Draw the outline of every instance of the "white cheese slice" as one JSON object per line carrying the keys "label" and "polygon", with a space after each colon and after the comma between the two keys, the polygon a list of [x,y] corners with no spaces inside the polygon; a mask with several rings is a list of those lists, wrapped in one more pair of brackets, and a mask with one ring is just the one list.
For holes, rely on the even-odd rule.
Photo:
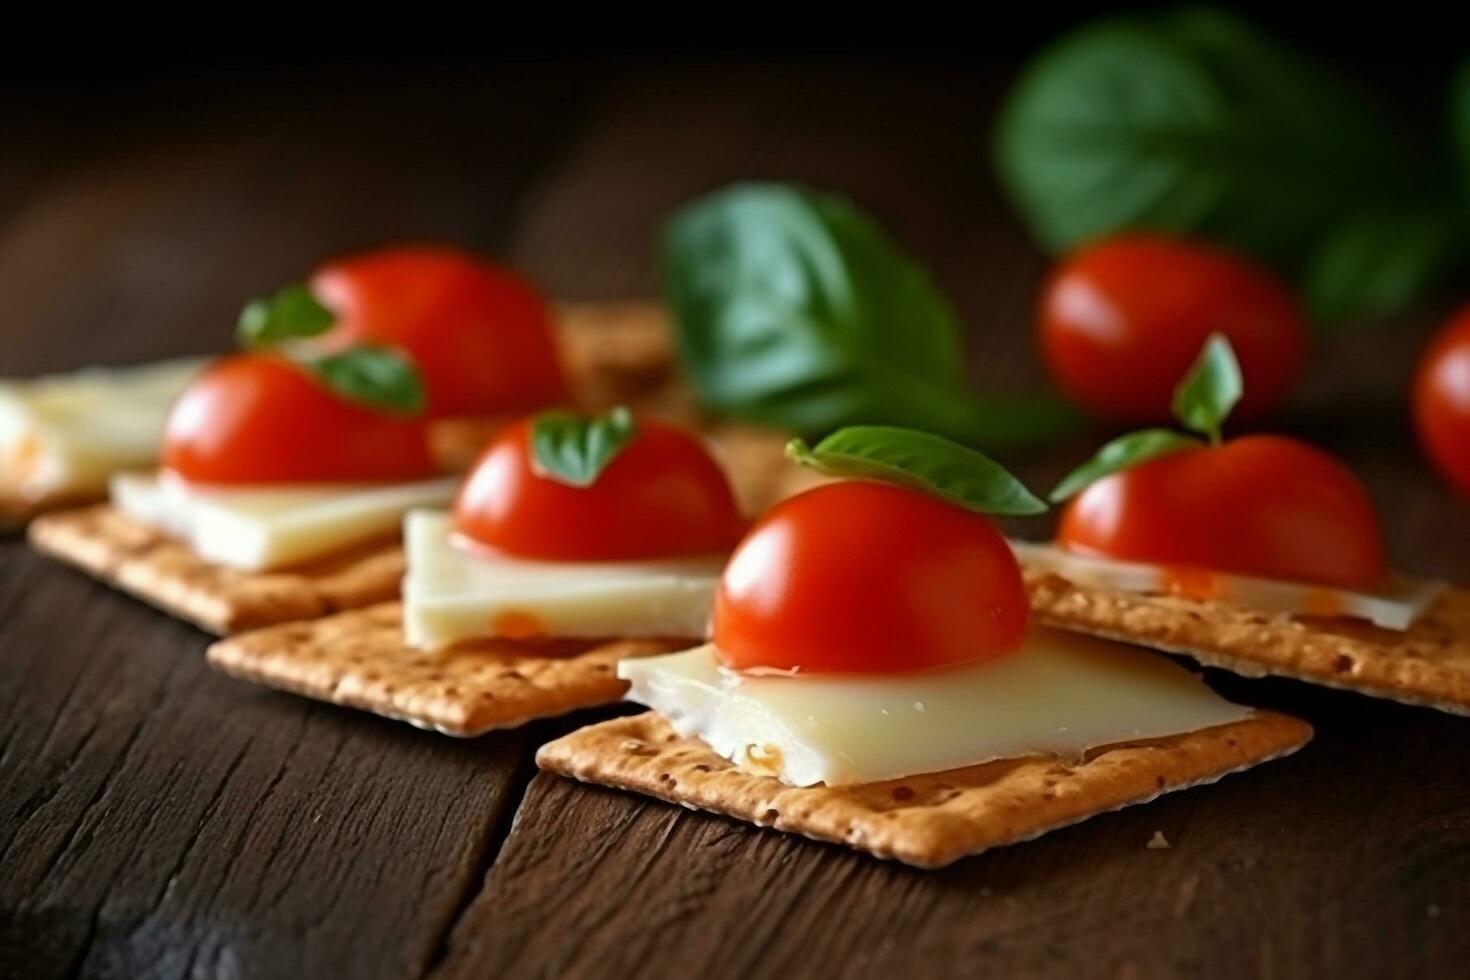
{"label": "white cheese slice", "polygon": [[416,510],[404,522],[408,571],[403,586],[405,638],[410,646],[437,650],[468,639],[536,634],[560,637],[700,637],[706,635],[715,590],[726,556],[649,561],[581,562],[538,561],[459,547],[454,542],[449,514]]}
{"label": "white cheese slice", "polygon": [[126,515],[179,537],[201,558],[246,570],[268,570],[302,562],[393,532],[412,507],[445,505],[452,500],[459,481],[454,477],[402,484],[204,489],[165,474],[122,474],[112,478],[111,502]]}
{"label": "white cheese slice", "polygon": [[700,738],[716,752],[745,769],[797,786],[874,782],[1040,753],[1075,760],[1094,747],[1199,730],[1242,720],[1253,713],[1214,694],[1199,677],[1170,660],[1120,644],[1033,626],[1022,649],[993,661],[907,675],[766,675],[737,673],[721,667],[713,644],[676,654],[623,660],[618,675],[632,683],[628,697],[663,714],[682,736]]}
{"label": "white cheese slice", "polygon": [[1211,571],[1191,571],[1186,575],[1165,566],[1074,553],[1051,544],[1011,541],[1012,547],[1023,567],[1047,571],[1086,587],[1150,594],[1180,594],[1195,598],[1211,598],[1260,612],[1294,615],[1341,616],[1363,619],[1386,629],[1403,631],[1428,610],[1445,587],[1443,583],[1394,575],[1382,592],[1365,593],[1328,586],[1283,581]]}
{"label": "white cheese slice", "polygon": [[151,465],[158,456],[163,428],[173,401],[205,363],[202,359],[183,359],[125,368],[95,368],[26,380],[0,382],[0,485],[6,492],[32,501],[55,497],[103,495],[109,476],[116,470]]}

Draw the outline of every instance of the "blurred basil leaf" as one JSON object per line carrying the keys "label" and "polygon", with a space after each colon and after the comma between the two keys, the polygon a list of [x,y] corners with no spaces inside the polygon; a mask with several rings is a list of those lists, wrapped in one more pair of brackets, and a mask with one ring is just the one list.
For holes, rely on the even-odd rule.
{"label": "blurred basil leaf", "polygon": [[702,402],[718,412],[814,436],[853,423],[884,423],[934,431],[975,445],[1011,447],[1047,441],[1075,424],[1075,415],[1060,402],[1037,397],[975,397],[965,390],[959,324],[955,310],[927,272],[898,248],[874,222],[843,198],[783,184],[742,184],[685,205],[669,222],[663,242],[663,287],[677,325],[682,356]]}
{"label": "blurred basil leaf", "polygon": [[238,320],[236,333],[239,344],[246,348],[266,346],[289,340],[320,335],[330,329],[335,323],[335,315],[317,300],[306,285],[298,283],[284,287],[271,296],[252,299],[243,308]]}
{"label": "blurred basil leaf", "polygon": [[963,507],[982,513],[1000,515],[1028,515],[1044,512],[1048,507],[1007,470],[980,452],[932,434],[903,428],[883,426],[853,426],[840,429],[810,448],[802,439],[793,439],[785,449],[789,458],[832,476],[867,478],[894,483],[930,493]]}
{"label": "blurred basil leaf", "polygon": [[564,411],[545,412],[532,419],[530,437],[534,463],[543,475],[569,486],[583,488],[593,485],[606,467],[637,433],[633,416],[627,407],[617,406],[601,416],[591,417]]}
{"label": "blurred basil leaf", "polygon": [[418,371],[411,361],[394,349],[376,345],[361,345],[342,352],[323,356],[297,358],[300,363],[339,395],[372,409],[399,415],[418,415],[425,408],[425,393]]}
{"label": "blurred basil leaf", "polygon": [[1406,207],[1357,213],[1338,223],[1325,237],[1303,273],[1303,294],[1307,306],[1320,321],[1339,322],[1392,315],[1443,279],[1466,254],[1465,219],[1453,207]]}

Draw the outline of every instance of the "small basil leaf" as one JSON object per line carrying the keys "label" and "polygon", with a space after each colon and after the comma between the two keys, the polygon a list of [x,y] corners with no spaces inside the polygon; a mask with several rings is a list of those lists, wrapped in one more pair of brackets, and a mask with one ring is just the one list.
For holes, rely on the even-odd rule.
{"label": "small basil leaf", "polygon": [[1243,394],[1243,381],[1239,365],[1229,341],[1223,334],[1215,333],[1210,336],[1193,366],[1176,389],[1173,404],[1174,414],[1185,427],[1208,436],[1211,442],[1219,443],[1224,421]]}
{"label": "small basil leaf", "polygon": [[540,414],[533,419],[530,433],[533,461],[541,474],[560,483],[579,488],[591,486],[603,471],[636,434],[634,418],[626,407],[618,406],[601,416],[592,418],[569,412],[557,411]]}
{"label": "small basil leaf", "polygon": [[838,430],[811,447],[799,438],[787,443],[787,457],[832,476],[869,478],[922,490],[976,512],[999,515],[1028,515],[1044,512],[1048,506],[1033,494],[1012,474],[978,451],[925,432],[886,426],[853,426]]}
{"label": "small basil leaf", "polygon": [[1004,446],[1048,440],[1062,428],[1054,405],[1026,399],[995,397],[982,402],[965,389],[959,316],[926,270],[903,252],[872,219],[843,198],[782,184],[740,184],[682,207],[668,224],[663,245],[663,284],[677,329],[681,355],[702,404],[718,412],[807,435],[819,435],[853,423],[884,423],[932,431],[977,445]]}
{"label": "small basil leaf", "polygon": [[302,357],[299,362],[339,395],[367,407],[397,415],[415,415],[424,411],[425,393],[418,371],[409,359],[391,348],[373,345],[362,345],[339,353],[316,357]]}
{"label": "small basil leaf", "polygon": [[1052,503],[1061,503],[1100,479],[1158,457],[1186,449],[1198,447],[1204,443],[1197,438],[1166,429],[1150,429],[1127,434],[1105,444],[1092,459],[1070,472],[1048,496]]}
{"label": "small basil leaf", "polygon": [[317,301],[305,284],[291,284],[269,297],[252,299],[242,310],[237,325],[237,341],[244,347],[257,347],[275,344],[286,340],[316,336],[328,331],[335,323],[335,314]]}
{"label": "small basil leaf", "polygon": [[1396,314],[1444,278],[1466,255],[1465,222],[1453,202],[1453,191],[1440,191],[1440,200],[1360,212],[1342,220],[1328,233],[1305,269],[1303,284],[1304,302],[1318,320],[1332,325]]}

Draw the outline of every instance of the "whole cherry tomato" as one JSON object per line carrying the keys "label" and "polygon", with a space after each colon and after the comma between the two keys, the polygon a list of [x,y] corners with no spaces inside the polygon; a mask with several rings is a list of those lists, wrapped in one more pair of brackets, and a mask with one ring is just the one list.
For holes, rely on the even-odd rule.
{"label": "whole cherry tomato", "polygon": [[1454,316],[1435,337],[1421,358],[1414,381],[1413,400],[1413,415],[1422,448],[1444,478],[1466,497],[1470,497],[1470,305]]}
{"label": "whole cherry tomato", "polygon": [[566,387],[551,328],[551,314],[545,301],[531,285],[507,269],[453,249],[438,247],[395,247],[340,259],[321,267],[309,282],[313,295],[338,318],[321,343],[336,350],[364,342],[386,343],[402,349],[414,359],[425,380],[431,417],[468,416],[522,411],[565,401]]}
{"label": "whole cherry tomato", "polygon": [[984,517],[915,490],[871,482],[845,482],[822,485],[781,502],[761,517],[733,554],[718,588],[714,613],[714,642],[727,666],[743,670],[868,673],[913,671],[993,658],[1019,647],[1030,613],[1018,563],[1004,538]]}
{"label": "whole cherry tomato", "polygon": [[1329,455],[1303,442],[1279,436],[1262,435],[1239,438],[1218,446],[1181,450],[1098,480],[1069,503],[1061,519],[1057,542],[1069,550],[1127,560],[1236,573],[1283,580],[1371,590],[1382,585],[1387,573],[1381,527],[1365,488],[1349,469]]}
{"label": "whole cherry tomato", "polygon": [[404,481],[428,478],[436,473],[422,420],[397,417],[346,400],[282,357],[266,354],[242,354],[219,359],[188,386],[172,408],[164,432],[163,465],[190,482],[238,485],[285,483],[342,483]]}
{"label": "whole cherry tomato", "polygon": [[1259,415],[1284,401],[1301,373],[1308,345],[1306,324],[1291,296],[1265,271],[1234,256],[1194,242],[1138,235],[1109,239],[1072,254],[1058,265],[1043,290],[1039,305],[1038,326],[1041,351],[1054,379],[1078,402],[1109,417],[1136,422],[1167,422],[1174,391],[1211,333],[1219,331],[1229,339],[1241,364],[1246,390],[1237,415]]}
{"label": "whole cherry tomato", "polygon": [[560,561],[632,560],[711,554],[730,550],[745,528],[726,475],[699,440],[680,429],[655,421],[639,418],[635,435],[587,488],[568,485],[542,473],[532,456],[529,419],[512,424],[492,442],[462,487],[454,508],[456,529],[473,542],[517,556]]}

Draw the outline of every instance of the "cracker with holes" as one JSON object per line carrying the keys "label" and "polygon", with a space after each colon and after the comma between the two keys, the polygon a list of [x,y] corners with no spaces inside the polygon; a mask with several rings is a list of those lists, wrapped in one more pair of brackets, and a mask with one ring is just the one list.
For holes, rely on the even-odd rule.
{"label": "cracker with holes", "polygon": [[710,642],[679,652],[622,661],[617,673],[630,684],[629,699],[653,709],[650,714],[596,725],[543,747],[537,761],[548,770],[931,867],[1287,755],[1311,738],[1306,723],[1228,702],[1183,666],[1145,651],[1033,623],[1018,559],[986,514],[1031,514],[1044,507],[1015,478],[978,452],[926,433],[884,426],[841,429],[813,447],[793,441],[791,456],[835,480],[786,499],[767,512],[742,539],[720,577]]}
{"label": "cracker with holes", "polygon": [[432,653],[410,647],[403,640],[401,606],[393,601],[310,621],[279,625],[216,642],[207,652],[209,664],[227,674],[310,698],[370,712],[454,736],[469,737],[582,708],[614,702],[622,696],[627,684],[615,675],[620,659],[667,651],[678,641],[563,639],[527,640],[483,639]]}
{"label": "cracker with holes", "polygon": [[1051,496],[1066,503],[1054,543],[1017,545],[1036,618],[1053,625],[1166,650],[1249,676],[1275,674],[1459,713],[1470,713],[1470,592],[1396,574],[1387,563],[1379,518],[1364,487],[1342,463],[1311,445],[1282,436],[1256,435],[1224,440],[1220,430],[1242,389],[1241,374],[1226,338],[1212,337],[1176,394],[1176,413],[1185,432],[1153,429],[1120,437],[1063,480]]}

